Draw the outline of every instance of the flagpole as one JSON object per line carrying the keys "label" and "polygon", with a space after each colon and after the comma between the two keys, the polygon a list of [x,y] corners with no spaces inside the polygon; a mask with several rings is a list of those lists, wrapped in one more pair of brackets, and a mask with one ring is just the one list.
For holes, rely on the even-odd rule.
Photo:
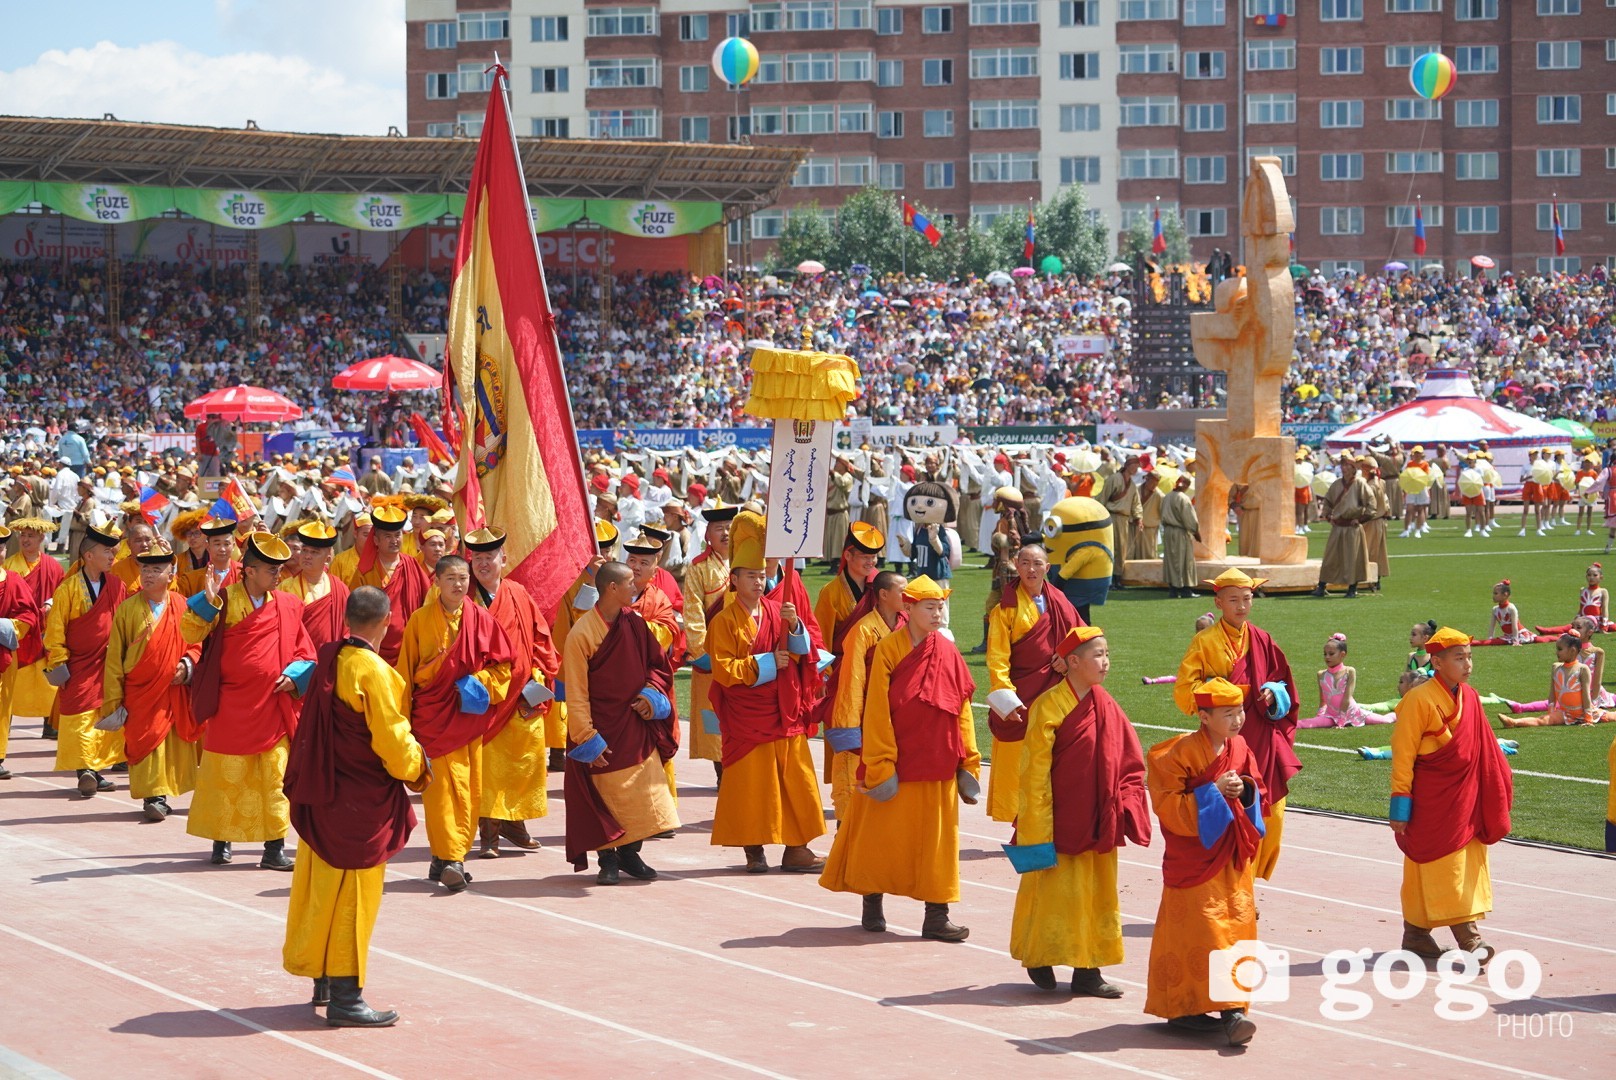
{"label": "flagpole", "polygon": [[910,226],[905,219],[903,207],[907,199],[901,191],[897,194],[900,201],[900,252],[901,272],[905,277],[907,273],[906,254],[906,239]]}

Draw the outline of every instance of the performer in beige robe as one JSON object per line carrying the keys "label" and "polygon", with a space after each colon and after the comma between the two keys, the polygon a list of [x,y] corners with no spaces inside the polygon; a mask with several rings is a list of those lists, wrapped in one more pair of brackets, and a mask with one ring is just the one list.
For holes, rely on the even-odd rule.
{"label": "performer in beige robe", "polygon": [[1363,527],[1366,552],[1366,562],[1375,564],[1378,568],[1379,578],[1384,580],[1389,574],[1389,562],[1386,539],[1386,523],[1391,514],[1388,487],[1398,489],[1395,483],[1388,485],[1380,471],[1380,460],[1378,456],[1362,455],[1358,460],[1360,475],[1373,496],[1373,516],[1366,520]]}
{"label": "performer in beige robe", "polygon": [[1193,479],[1188,474],[1181,474],[1175,483],[1173,490],[1161,498],[1161,519],[1163,543],[1163,578],[1169,589],[1170,598],[1193,597],[1197,577],[1193,544],[1200,539],[1200,528],[1197,512],[1187,493]]}
{"label": "performer in beige robe", "polygon": [[1343,451],[1339,459],[1341,477],[1333,483],[1323,499],[1323,518],[1330,523],[1331,529],[1322,562],[1319,581],[1312,593],[1316,597],[1325,596],[1327,584],[1346,584],[1348,597],[1356,597],[1359,582],[1367,580],[1368,562],[1362,523],[1376,512],[1374,494],[1357,472],[1356,462],[1350,452]]}

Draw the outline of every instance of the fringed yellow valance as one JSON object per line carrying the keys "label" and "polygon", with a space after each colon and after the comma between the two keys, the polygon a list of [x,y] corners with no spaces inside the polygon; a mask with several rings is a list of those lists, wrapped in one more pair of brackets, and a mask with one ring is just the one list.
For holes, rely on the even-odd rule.
{"label": "fringed yellow valance", "polygon": [[844,418],[846,407],[857,395],[858,365],[850,356],[817,352],[759,347],[753,350],[751,361],[751,393],[745,408],[747,414],[764,419],[839,420]]}

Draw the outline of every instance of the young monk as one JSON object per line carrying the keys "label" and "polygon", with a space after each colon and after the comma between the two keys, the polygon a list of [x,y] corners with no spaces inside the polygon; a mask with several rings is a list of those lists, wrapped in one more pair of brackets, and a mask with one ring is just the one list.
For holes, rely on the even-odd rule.
{"label": "young monk", "polygon": [[1513,793],[1512,770],[1492,733],[1475,690],[1469,685],[1472,669],[1470,638],[1444,626],[1425,643],[1436,676],[1409,693],[1399,705],[1392,735],[1390,826],[1405,857],[1401,897],[1404,922],[1402,948],[1434,961],[1443,951],[1429,933],[1433,927],[1450,926],[1460,949],[1475,954],[1483,964],[1493,955],[1475,924],[1492,909],[1488,847],[1508,834]]}
{"label": "young monk", "polygon": [[105,660],[100,728],[123,730],[130,769],[130,795],[143,801],[142,818],[161,823],[172,811],[167,799],[195,790],[201,730],[194,717],[189,681],[202,648],[186,643],[181,628],[186,599],[174,590],[175,553],[160,540],[135,557],[140,567],[140,590],[116,609]]}
{"label": "young monk", "polygon": [[949,904],[959,900],[958,801],[975,804],[981,788],[976,778],[980,767],[971,702],[976,685],[953,640],[941,634],[948,591],[924,575],[904,587],[909,616],[906,626],[890,634],[874,648],[866,699],[860,769],[861,795],[853,799],[846,822],[838,831],[819,883],[827,889],[863,895],[862,928],[875,933],[886,929],[882,899],[887,892],[910,897],[925,903],[922,937],[949,942],[965,941],[970,931],[949,920]]}
{"label": "young monk", "polygon": [[826,748],[835,814],[839,825],[847,819],[858,786],[857,771],[861,763],[862,726],[869,672],[875,647],[907,620],[903,590],[909,584],[902,574],[885,570],[875,576],[844,625],[842,637],[831,646],[837,658],[827,675],[826,692],[816,718],[826,729]]}
{"label": "young monk", "polygon": [[1197,685],[1193,699],[1200,728],[1152,746],[1147,757],[1147,784],[1164,839],[1163,894],[1154,925],[1144,1012],[1166,1018],[1170,1025],[1192,1031],[1223,1032],[1230,1045],[1244,1045],[1254,1036],[1255,1025],[1245,1014],[1246,1001],[1215,1001],[1210,998],[1209,953],[1257,938],[1253,870],[1264,830],[1262,778],[1258,762],[1240,734],[1248,715],[1246,692],[1220,677]]}
{"label": "young monk", "polygon": [[1117,884],[1117,850],[1126,841],[1148,847],[1152,833],[1145,789],[1143,751],[1125,712],[1102,686],[1111,665],[1103,630],[1089,626],[1071,628],[1056,649],[1065,664],[1064,679],[1031,704],[1021,760],[1021,797],[1014,844],[1036,860],[1016,866],[1021,873],[1011,931],[1010,951],[1041,989],[1056,990],[1054,966],[1073,966],[1073,994],[1117,999],[1123,990],[1105,981],[1099,969],[1123,962],[1123,946]]}

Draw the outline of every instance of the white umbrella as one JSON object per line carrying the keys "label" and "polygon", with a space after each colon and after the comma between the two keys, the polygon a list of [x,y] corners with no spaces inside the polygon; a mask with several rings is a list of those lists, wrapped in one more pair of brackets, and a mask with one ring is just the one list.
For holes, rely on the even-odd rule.
{"label": "white umbrella", "polygon": [[1108,273],[1132,273],[1132,268],[1128,263],[1117,262],[1108,266],[1106,269]]}
{"label": "white umbrella", "polygon": [[1010,274],[1001,270],[997,270],[988,274],[985,279],[987,284],[995,286],[1008,286],[1014,283]]}

